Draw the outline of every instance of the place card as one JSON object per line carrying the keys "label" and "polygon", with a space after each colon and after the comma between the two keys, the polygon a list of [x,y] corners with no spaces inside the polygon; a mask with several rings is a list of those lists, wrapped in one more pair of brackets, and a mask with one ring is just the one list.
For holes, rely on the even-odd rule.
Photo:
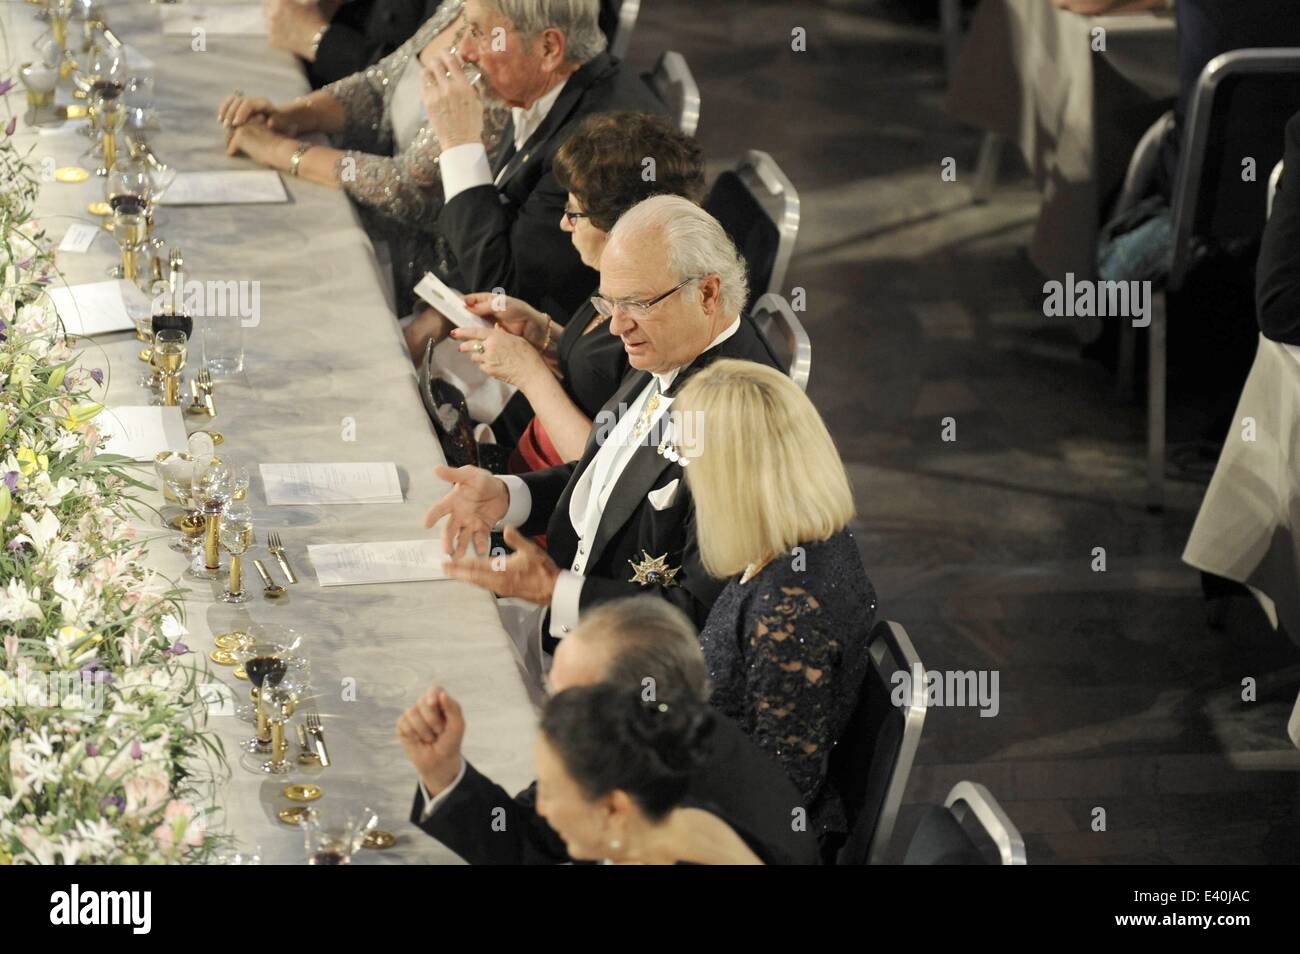
{"label": "place card", "polygon": [[427,538],[416,540],[338,544],[308,545],[307,550],[320,586],[331,586],[428,581],[448,579],[442,567],[446,557],[439,540]]}
{"label": "place card", "polygon": [[108,440],[104,453],[120,455],[131,460],[152,462],[159,453],[167,450],[182,452],[189,446],[181,407],[139,406],[119,406],[105,409],[95,420],[95,424]]}
{"label": "place card", "polygon": [[461,294],[448,286],[431,272],[427,272],[415,287],[414,292],[460,328],[474,328],[491,329],[493,324],[470,311],[465,305]]}
{"label": "place card", "polygon": [[69,227],[58,247],[58,251],[81,253],[88,251],[95,239],[102,231],[99,226],[80,223],[73,223]]}
{"label": "place card", "polygon": [[245,171],[219,171],[179,172],[160,201],[160,205],[171,206],[258,204],[281,203],[288,201],[288,196],[279,174],[273,170],[249,170]]}
{"label": "place card", "polygon": [[362,463],[266,463],[259,465],[268,505],[322,505],[372,503],[403,503],[403,496],[395,464],[388,462]]}
{"label": "place card", "polygon": [[131,282],[123,280],[108,280],[84,284],[49,288],[48,293],[68,333],[83,336],[90,336],[134,329],[135,325],[131,309],[140,310],[140,317],[150,312],[148,298]]}
{"label": "place card", "polygon": [[194,30],[199,29],[211,35],[267,35],[261,4],[218,4],[188,3],[184,5],[159,7],[164,35],[179,35],[192,36]]}

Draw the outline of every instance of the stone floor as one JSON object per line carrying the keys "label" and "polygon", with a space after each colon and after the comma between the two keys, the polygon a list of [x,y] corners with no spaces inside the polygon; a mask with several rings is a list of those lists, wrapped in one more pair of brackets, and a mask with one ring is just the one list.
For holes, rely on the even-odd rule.
{"label": "stone floor", "polygon": [[[1247,863],[1300,861],[1300,754],[1286,741],[1285,722],[1300,682],[1300,653],[1247,600],[1234,601],[1225,632],[1207,628],[1196,575],[1178,560],[1204,486],[1175,480],[1164,515],[1148,515],[1142,504],[1143,408],[1117,402],[1109,373],[1082,359],[1070,328],[1042,317],[1041,280],[1023,255],[1038,200],[1029,182],[1010,169],[989,205],[972,206],[964,175],[974,164],[979,135],[944,115],[941,48],[933,25],[900,20],[871,6],[743,0],[660,0],[645,5],[629,59],[643,69],[670,47],[686,55],[703,92],[700,137],[719,169],[750,147],[770,151],[799,189],[804,219],[787,284],[806,289],[806,323],[814,348],[810,394],[827,418],[855,483],[859,512],[855,527],[885,614],[906,625],[928,669],[999,671],[1002,707],[994,719],[973,708],[931,709],[900,824],[900,841],[909,836],[920,803],[940,800],[955,781],[968,778],[988,785],[1025,835],[1031,863]],[[1241,679],[1258,678],[1260,702],[1240,702]],[[1174,430],[1196,430],[1195,412],[1175,413]],[[957,159],[957,182],[941,181],[940,162]],[[791,30],[806,29],[807,51],[791,51]],[[944,417],[956,419],[956,441],[940,439]],[[1095,547],[1105,548],[1106,572],[1092,570]],[[1092,830],[1095,808],[1105,808],[1106,831]]]}

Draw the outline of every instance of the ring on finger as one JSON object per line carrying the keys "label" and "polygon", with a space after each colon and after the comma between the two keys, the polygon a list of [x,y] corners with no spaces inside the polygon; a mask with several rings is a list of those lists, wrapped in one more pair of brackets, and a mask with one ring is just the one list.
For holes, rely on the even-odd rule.
{"label": "ring on finger", "polygon": [[483,354],[485,351],[485,346],[480,342],[476,342],[473,348],[474,353]]}

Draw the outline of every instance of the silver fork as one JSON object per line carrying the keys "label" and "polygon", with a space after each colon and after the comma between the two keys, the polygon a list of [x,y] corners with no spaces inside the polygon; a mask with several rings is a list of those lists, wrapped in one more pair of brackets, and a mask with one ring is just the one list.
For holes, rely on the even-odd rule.
{"label": "silver fork", "polygon": [[323,735],[323,730],[319,715],[315,712],[309,712],[306,716],[307,731],[312,737],[322,767],[328,767],[330,763]]}
{"label": "silver fork", "polygon": [[296,584],[298,580],[287,560],[278,532],[271,531],[267,535],[267,548],[276,558],[290,584]]}

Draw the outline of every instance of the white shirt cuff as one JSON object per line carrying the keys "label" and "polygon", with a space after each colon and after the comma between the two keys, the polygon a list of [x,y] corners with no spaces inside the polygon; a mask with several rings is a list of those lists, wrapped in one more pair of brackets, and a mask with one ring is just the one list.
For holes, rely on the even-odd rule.
{"label": "white shirt cuff", "polygon": [[422,822],[427,820],[441,806],[462,780],[466,773],[467,762],[462,758],[461,768],[453,782],[436,796],[431,796],[421,780],[419,784],[419,789],[425,804],[420,816]]}
{"label": "white shirt cuff", "polygon": [[564,637],[578,624],[580,611],[580,596],[585,577],[570,570],[561,570],[556,580],[550,606],[550,619],[549,634],[554,638],[559,639]]}
{"label": "white shirt cuff", "polygon": [[490,165],[485,147],[480,143],[466,143],[443,151],[439,159],[445,202],[449,202],[461,192],[474,187],[493,183]]}
{"label": "white shirt cuff", "polygon": [[502,475],[500,478],[507,487],[509,495],[509,506],[506,514],[496,525],[493,529],[500,531],[506,526],[520,526],[527,520],[531,512],[531,493],[526,483],[516,475]]}

